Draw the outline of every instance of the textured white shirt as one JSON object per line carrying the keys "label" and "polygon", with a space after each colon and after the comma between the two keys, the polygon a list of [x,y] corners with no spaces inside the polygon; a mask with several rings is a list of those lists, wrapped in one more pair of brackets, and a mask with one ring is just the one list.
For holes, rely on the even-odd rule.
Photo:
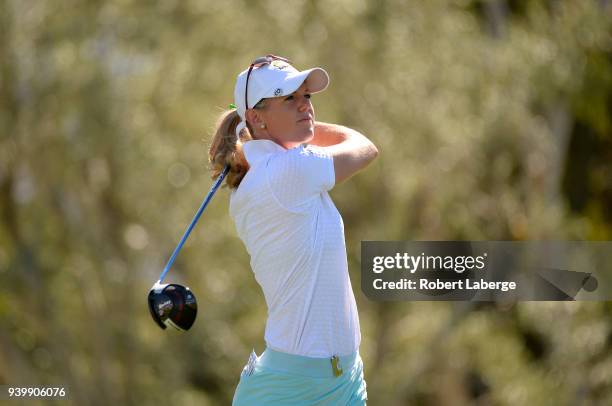
{"label": "textured white shirt", "polygon": [[244,152],[250,168],[237,189],[231,192],[229,210],[238,234],[250,255],[250,264],[256,280],[262,288],[268,308],[265,336],[266,345],[274,350],[312,357],[328,357],[332,355],[348,355],[359,348],[361,337],[357,307],[348,272],[343,220],[328,193],[335,183],[333,157],[323,148],[304,144],[288,150],[270,140],[252,140],[244,144]]}

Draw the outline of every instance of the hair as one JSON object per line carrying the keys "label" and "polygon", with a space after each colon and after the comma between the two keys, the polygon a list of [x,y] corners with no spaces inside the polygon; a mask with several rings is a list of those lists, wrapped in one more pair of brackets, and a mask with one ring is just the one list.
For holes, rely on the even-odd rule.
{"label": "hair", "polygon": [[[209,167],[212,179],[217,179],[227,164],[231,167],[225,179],[225,186],[232,189],[236,189],[248,171],[250,167],[244,155],[243,148],[244,143],[255,139],[252,135],[254,133],[248,121],[247,126],[241,130],[239,138],[236,134],[235,131],[241,119],[236,109],[224,111],[218,118],[212,138],[208,153],[209,163]],[[265,107],[265,99],[261,99],[253,108],[257,109],[261,109]]]}

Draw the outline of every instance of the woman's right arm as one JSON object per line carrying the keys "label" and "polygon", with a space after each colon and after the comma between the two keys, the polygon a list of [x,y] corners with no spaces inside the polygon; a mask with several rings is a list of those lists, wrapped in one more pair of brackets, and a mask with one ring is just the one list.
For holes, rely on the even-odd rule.
{"label": "woman's right arm", "polygon": [[378,150],[374,144],[362,134],[357,131],[347,127],[339,125],[315,122],[315,134],[313,139],[309,144],[325,147],[325,150],[333,156],[335,176],[335,183],[337,184],[349,178],[370,164],[378,155]]}

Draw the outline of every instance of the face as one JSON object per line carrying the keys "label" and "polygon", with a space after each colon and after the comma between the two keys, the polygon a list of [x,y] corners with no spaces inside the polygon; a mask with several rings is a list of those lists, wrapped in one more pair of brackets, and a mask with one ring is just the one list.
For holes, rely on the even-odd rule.
{"label": "face", "polygon": [[[265,99],[265,108],[249,110],[247,115],[256,132],[255,136],[259,139],[270,139],[288,149],[310,141],[314,135],[314,124],[315,116],[313,107],[310,99],[311,95],[308,91],[307,80],[294,93],[284,96]],[[262,123],[266,125],[265,129],[259,128]],[[251,116],[248,114],[252,111]]]}

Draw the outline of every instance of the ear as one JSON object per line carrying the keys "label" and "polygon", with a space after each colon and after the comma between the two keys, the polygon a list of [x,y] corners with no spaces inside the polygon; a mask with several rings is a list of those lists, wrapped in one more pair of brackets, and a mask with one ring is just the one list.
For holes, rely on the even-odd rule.
{"label": "ear", "polygon": [[265,122],[264,121],[263,116],[262,117],[261,111],[254,109],[250,109],[246,111],[246,118],[249,123],[252,127],[259,128],[260,124]]}

